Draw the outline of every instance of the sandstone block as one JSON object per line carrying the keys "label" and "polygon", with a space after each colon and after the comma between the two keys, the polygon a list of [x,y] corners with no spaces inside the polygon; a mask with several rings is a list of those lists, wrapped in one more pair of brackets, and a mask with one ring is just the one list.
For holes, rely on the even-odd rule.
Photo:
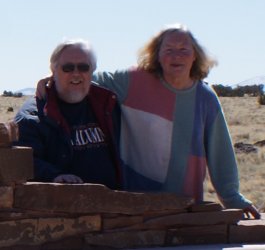
{"label": "sandstone block", "polygon": [[104,231],[114,229],[123,229],[121,228],[129,227],[133,225],[142,223],[143,221],[143,217],[141,216],[129,216],[117,215],[116,217],[112,218],[104,218],[103,216],[103,229]]}
{"label": "sandstone block", "polygon": [[0,210],[0,221],[17,220],[27,219],[32,218],[60,218],[69,217],[69,214],[50,211],[41,211],[27,210],[15,208],[3,208],[1,209]]}
{"label": "sandstone block", "polygon": [[243,211],[240,209],[225,209],[227,210],[208,212],[186,213],[171,215],[150,219],[145,221],[142,225],[138,225],[142,228],[153,228],[160,229],[172,227],[191,226],[213,225],[220,224],[235,224],[242,219],[243,215]]}
{"label": "sandstone block", "polygon": [[0,186],[0,208],[12,208],[13,204],[13,188],[10,186]]}
{"label": "sandstone block", "polygon": [[0,123],[0,147],[11,147],[12,142],[17,140],[18,136],[18,131],[17,126],[16,124],[12,122],[7,122],[9,123]]}
{"label": "sandstone block", "polygon": [[[192,199],[188,198],[179,197],[173,194],[151,193],[134,193],[119,191],[113,191],[102,185],[92,184],[66,184],[44,183],[27,183],[20,185],[16,185],[15,192],[14,207],[26,209],[31,209],[43,211],[47,211],[51,210],[57,212],[82,213],[115,213],[135,215],[150,211],[170,210],[187,208],[193,201]],[[41,197],[41,199],[37,199],[37,197]]]}
{"label": "sandstone block", "polygon": [[188,212],[188,209],[172,209],[170,210],[153,211],[151,211],[145,212],[143,218],[144,216],[144,221],[148,221],[146,220],[159,217],[161,217],[169,215],[173,215],[177,214],[186,213]]}
{"label": "sandstone block", "polygon": [[7,147],[11,146],[11,141],[9,135],[8,129],[5,123],[0,123],[0,147]]}
{"label": "sandstone block", "polygon": [[232,243],[265,243],[265,215],[263,212],[261,219],[259,220],[250,219],[252,220],[243,220],[239,221],[237,225],[232,225],[228,228],[230,228],[229,242]]}
{"label": "sandstone block", "polygon": [[101,234],[87,234],[85,238],[87,245],[100,246],[118,248],[131,248],[157,246],[164,246],[165,236],[166,235],[165,231],[132,231],[128,232],[117,232]]}
{"label": "sandstone block", "polygon": [[24,219],[26,220],[12,221],[0,222],[0,247],[5,247],[17,245],[22,244],[32,244],[34,239],[35,232],[37,227],[37,220],[35,219]]}
{"label": "sandstone block", "polygon": [[20,211],[22,212],[15,210],[17,209],[9,208],[8,209],[2,208],[0,214],[0,221],[8,221],[19,220],[31,218],[24,212],[26,211]]}
{"label": "sandstone block", "polygon": [[40,218],[38,221],[38,225],[35,236],[34,241],[37,243],[50,242],[48,241],[60,239],[71,236],[82,234],[89,232],[92,232],[101,230],[101,219],[100,215],[92,215],[88,216],[83,216],[76,218]]}
{"label": "sandstone block", "polygon": [[84,216],[77,218],[51,218],[27,219],[21,220],[0,222],[0,247],[3,247],[19,245],[40,245],[49,242],[58,240],[72,236],[83,234],[94,231],[99,231],[101,228],[101,219],[99,215],[92,216]]}
{"label": "sandstone block", "polygon": [[203,244],[216,244],[227,243],[228,236],[227,225],[213,225],[209,226],[187,227],[181,228],[168,230],[166,240],[166,245],[172,246],[177,245]]}
{"label": "sandstone block", "polygon": [[[77,235],[79,236],[65,238],[57,241],[48,242],[38,247],[40,247],[39,250],[90,250],[86,248],[84,248],[84,240],[82,236],[83,235]],[[23,249],[23,248],[20,250],[29,250],[27,249],[29,248]],[[29,249],[30,250],[31,250],[31,248]],[[18,249],[13,249],[16,250]],[[96,249],[99,250],[101,249]],[[34,248],[33,250],[35,250]],[[94,248],[93,250],[95,250]],[[104,250],[106,250],[105,248]]]}
{"label": "sandstone block", "polygon": [[22,147],[2,148],[0,146],[0,185],[11,185],[15,183],[23,183],[27,181],[28,180],[33,178],[33,162],[32,149],[28,147]]}
{"label": "sandstone block", "polygon": [[221,204],[213,202],[209,202],[205,201],[205,202],[193,204],[189,207],[189,211],[192,212],[206,212],[215,211],[219,211],[223,210],[223,208]]}

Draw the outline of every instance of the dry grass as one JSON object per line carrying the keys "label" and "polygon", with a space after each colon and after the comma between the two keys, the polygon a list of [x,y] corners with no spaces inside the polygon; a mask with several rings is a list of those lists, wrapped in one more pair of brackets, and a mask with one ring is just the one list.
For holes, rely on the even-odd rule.
{"label": "dry grass", "polygon": [[[229,127],[233,142],[254,143],[261,140],[265,140],[265,105],[263,106],[259,105],[256,97],[225,97],[220,98]],[[237,156],[239,172],[240,176],[241,192],[243,194],[264,212],[265,208],[265,147],[259,147],[257,153],[251,153],[247,154],[243,153],[238,153]],[[5,122],[13,118],[15,114],[22,104],[28,97],[17,98],[0,96],[0,122]],[[218,200],[208,178],[205,185],[205,199],[208,200],[218,201]],[[7,111],[11,106],[14,111]]]}
{"label": "dry grass", "polygon": [[[265,140],[265,105],[259,105],[256,97],[223,97],[220,98],[223,108],[229,127],[233,143],[240,142],[248,143],[252,144],[261,140]],[[236,153],[240,178],[240,190],[242,194],[256,205],[261,211],[265,211],[265,147],[258,147],[258,153]],[[208,179],[205,186],[205,199],[210,200],[218,201],[215,192]]]}
{"label": "dry grass", "polygon": [[[6,122],[13,119],[14,116],[21,106],[25,101],[25,100],[29,98],[29,96],[24,96],[19,98],[17,97],[8,97],[0,96],[0,122]],[[13,111],[10,110],[13,109]]]}

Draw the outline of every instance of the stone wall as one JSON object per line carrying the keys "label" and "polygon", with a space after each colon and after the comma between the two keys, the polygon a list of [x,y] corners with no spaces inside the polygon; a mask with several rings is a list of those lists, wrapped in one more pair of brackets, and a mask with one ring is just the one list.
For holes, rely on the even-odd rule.
{"label": "stone wall", "polygon": [[40,183],[27,182],[33,175],[32,148],[12,147],[9,142],[11,137],[6,135],[0,148],[0,249],[16,250],[23,249],[38,250],[49,249],[118,249],[199,244],[222,243],[265,243],[265,215],[259,220],[242,220],[243,212],[239,209],[223,209],[219,203],[205,202],[201,204],[194,204],[192,199],[167,193],[136,193],[111,190],[102,185],[88,184],[68,184]]}
{"label": "stone wall", "polygon": [[9,247],[17,247],[13,249],[63,249],[118,249],[157,246],[170,246],[190,244],[229,243],[265,243],[265,224],[264,217],[260,220],[242,220],[243,216],[242,210],[236,209],[223,209],[219,203],[205,202],[201,204],[194,204],[191,198],[178,197],[173,194],[151,193],[135,193],[110,190],[103,185],[87,184],[80,184],[74,185],[46,183],[29,183],[17,184],[13,186],[1,186],[0,191],[0,249],[12,249]]}

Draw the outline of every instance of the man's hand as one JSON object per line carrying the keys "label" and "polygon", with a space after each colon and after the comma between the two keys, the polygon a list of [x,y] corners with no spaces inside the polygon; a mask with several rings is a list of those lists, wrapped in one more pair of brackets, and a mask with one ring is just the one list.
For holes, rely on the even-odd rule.
{"label": "man's hand", "polygon": [[52,76],[49,76],[40,80],[39,81],[37,84],[36,95],[40,100],[41,98],[41,100],[46,98],[46,89],[45,89],[46,87],[50,88],[52,86],[53,78]]}
{"label": "man's hand", "polygon": [[78,184],[82,184],[83,182],[81,178],[75,175],[67,174],[65,175],[60,175],[56,177],[53,181],[53,182],[60,183]]}
{"label": "man's hand", "polygon": [[261,217],[260,213],[258,211],[255,207],[256,206],[250,205],[249,206],[243,209],[243,211],[246,216],[246,218],[251,218],[251,216],[249,215],[251,215],[256,219],[260,219]]}

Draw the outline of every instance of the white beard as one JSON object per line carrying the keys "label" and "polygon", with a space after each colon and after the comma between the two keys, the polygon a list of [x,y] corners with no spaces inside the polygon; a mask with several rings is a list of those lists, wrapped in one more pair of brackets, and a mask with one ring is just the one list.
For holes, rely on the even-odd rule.
{"label": "white beard", "polygon": [[68,90],[64,88],[63,87],[62,89],[60,84],[56,84],[56,88],[59,98],[68,103],[76,103],[80,102],[87,96],[89,89],[90,88],[84,88],[74,89]]}
{"label": "white beard", "polygon": [[58,94],[60,98],[64,101],[68,103],[76,103],[80,102],[85,98],[86,94],[84,92],[80,91],[73,91],[68,93],[60,94],[58,90]]}

